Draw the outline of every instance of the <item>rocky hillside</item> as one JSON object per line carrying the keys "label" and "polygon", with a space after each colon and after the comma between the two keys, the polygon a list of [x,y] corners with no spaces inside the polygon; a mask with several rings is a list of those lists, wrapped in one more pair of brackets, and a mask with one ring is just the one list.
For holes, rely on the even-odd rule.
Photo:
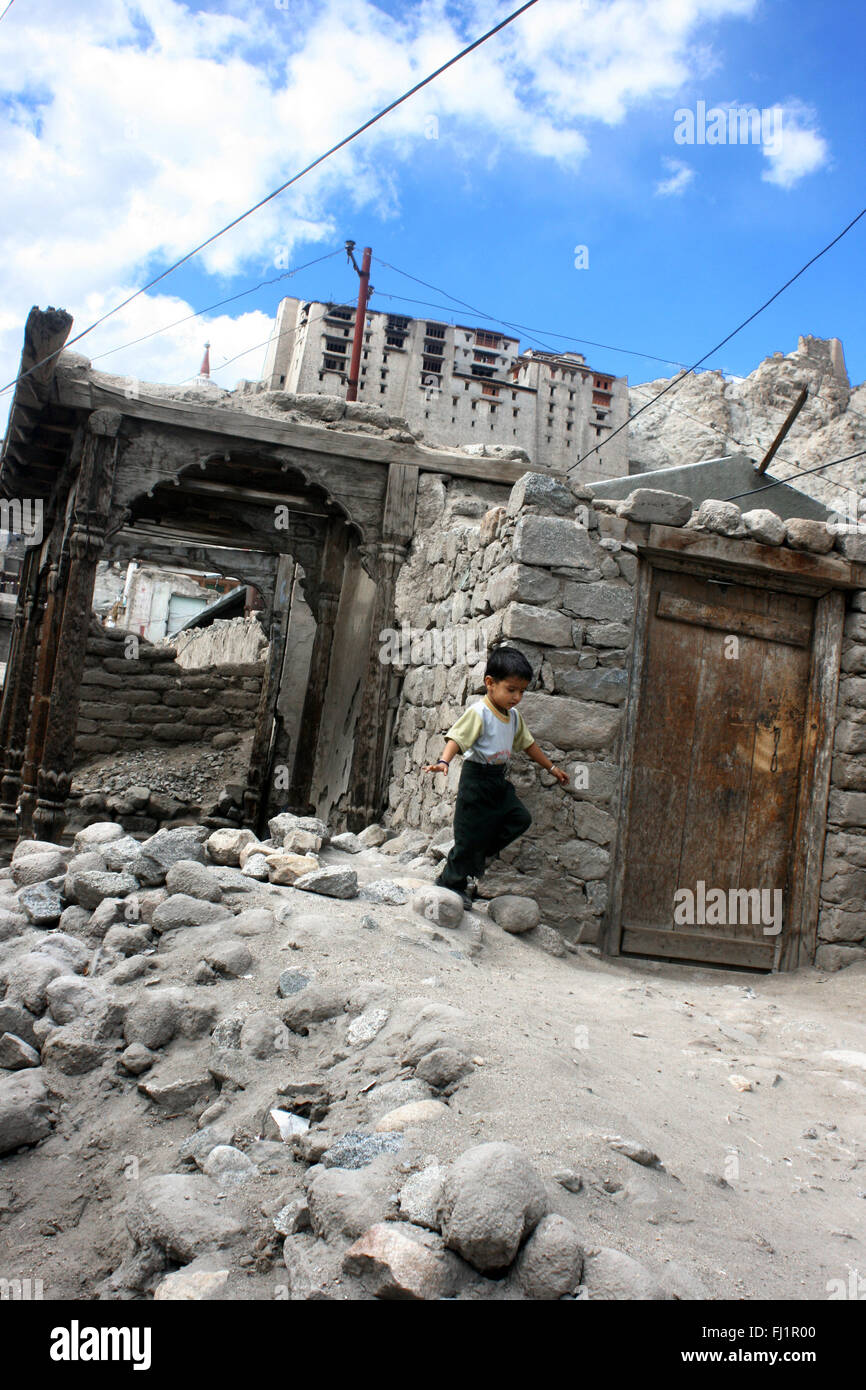
{"label": "rocky hillside", "polygon": [[[757,459],[765,453],[802,386],[809,386],[809,396],[771,467],[775,476],[793,480],[799,471],[866,447],[866,383],[851,387],[839,339],[824,340],[801,336],[795,352],[772,354],[746,378],[726,377],[719,371],[698,372],[630,423],[629,458],[634,471],[684,464],[742,451]],[[842,483],[861,491],[866,485],[866,457],[810,477],[796,485],[825,503],[835,506]],[[630,388],[632,417],[670,380],[663,378]]]}

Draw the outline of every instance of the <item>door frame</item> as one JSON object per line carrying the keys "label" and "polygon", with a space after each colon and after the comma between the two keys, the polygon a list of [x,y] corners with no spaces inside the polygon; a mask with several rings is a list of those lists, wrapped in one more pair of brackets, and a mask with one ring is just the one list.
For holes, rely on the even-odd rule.
{"label": "door frame", "polygon": [[801,759],[802,771],[792,834],[787,919],[774,951],[773,971],[788,970],[814,963],[845,609],[844,589],[866,588],[866,567],[836,557],[815,555],[664,526],[642,526],[605,516],[603,530],[630,543],[638,558],[633,638],[624,721],[621,733],[621,774],[607,906],[598,943],[604,955],[621,955],[621,911],[633,791],[634,750],[641,709],[641,695],[650,618],[649,602],[655,570],[680,571],[699,579],[715,579],[782,592],[800,592],[816,599],[811,643]]}

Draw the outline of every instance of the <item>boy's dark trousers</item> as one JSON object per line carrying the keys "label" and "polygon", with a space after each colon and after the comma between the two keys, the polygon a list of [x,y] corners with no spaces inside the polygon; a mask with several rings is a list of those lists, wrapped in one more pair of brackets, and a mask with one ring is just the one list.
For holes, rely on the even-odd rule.
{"label": "boy's dark trousers", "polygon": [[454,817],[454,845],[436,881],[440,885],[458,891],[465,889],[467,877],[479,878],[483,874],[486,859],[493,857],[527,830],[532,821],[531,814],[518,797],[512,783],[507,780],[505,764],[496,765],[463,760]]}

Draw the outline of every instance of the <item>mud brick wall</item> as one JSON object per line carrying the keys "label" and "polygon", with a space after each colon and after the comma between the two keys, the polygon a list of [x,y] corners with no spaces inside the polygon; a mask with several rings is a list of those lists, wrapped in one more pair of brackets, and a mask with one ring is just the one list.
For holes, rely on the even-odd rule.
{"label": "mud brick wall", "polygon": [[856,960],[866,959],[866,590],[851,595],[845,621],[823,871],[816,966],[835,970]]}
{"label": "mud brick wall", "polygon": [[[503,640],[525,653],[538,677],[520,704],[526,723],[546,753],[569,773],[571,785],[565,789],[522,754],[515,754],[508,774],[533,815],[533,826],[487,870],[480,890],[485,897],[504,892],[526,893],[540,901],[546,919],[570,937],[594,942],[604,913],[620,778],[620,739],[632,634],[637,559],[626,543],[599,536],[598,520],[582,492],[554,481],[484,489],[428,477],[422,480],[418,529],[397,586],[397,619],[415,634],[401,694],[386,822],[396,828],[442,829],[441,840],[448,838],[459,776],[459,760],[449,774],[422,774],[420,767],[441,755],[444,732],[469,702],[484,693],[483,676],[487,650]],[[437,628],[451,633],[439,660],[425,660],[423,631]],[[460,660],[466,650],[478,660]]]}
{"label": "mud brick wall", "polygon": [[223,730],[245,731],[254,725],[265,664],[259,663],[194,670],[177,665],[174,648],[154,645],[123,632],[91,628],[82,680],[76,748],[76,763],[96,754],[109,753],[148,744],[174,745],[207,741]]}

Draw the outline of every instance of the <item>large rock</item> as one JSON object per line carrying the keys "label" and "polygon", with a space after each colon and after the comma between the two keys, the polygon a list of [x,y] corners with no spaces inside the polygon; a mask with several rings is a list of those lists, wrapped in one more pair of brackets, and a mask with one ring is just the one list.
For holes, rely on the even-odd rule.
{"label": "large rock", "polygon": [[741,511],[736,503],[717,499],[705,499],[700,505],[694,519],[694,524],[697,528],[706,530],[712,533],[732,537],[744,536],[746,529],[743,524]]}
{"label": "large rock", "polygon": [[146,991],[129,1006],[124,1021],[123,1034],[127,1044],[140,1043],[149,1048],[161,1048],[179,1033],[188,1038],[197,1038],[210,1031],[215,1022],[216,1008],[211,1004],[200,1004],[197,1000],[188,998],[180,988],[171,987]]}
{"label": "large rock", "polygon": [[91,870],[71,873],[68,877],[68,894],[81,906],[92,911],[106,898],[123,898],[136,891],[139,885],[135,877],[127,873],[117,873]]}
{"label": "large rock", "polygon": [[532,930],[540,922],[540,908],[534,899],[517,895],[505,894],[491,900],[488,909],[488,916],[507,933],[518,934]]}
{"label": "large rock", "polygon": [[295,827],[286,834],[283,840],[282,848],[289,853],[301,855],[316,855],[322,846],[322,837],[314,832]]}
{"label": "large rock", "polygon": [[222,890],[214,874],[205,866],[193,860],[180,860],[170,866],[166,875],[165,885],[169,895],[182,894],[211,902],[219,902],[222,898]]}
{"label": "large rock", "polygon": [[573,1224],[558,1214],[549,1214],[540,1221],[519,1252],[514,1270],[517,1283],[524,1297],[534,1299],[553,1300],[574,1292],[580,1283],[583,1266],[583,1252],[578,1233]]}
{"label": "large rock", "polygon": [[170,896],[155,909],[152,922],[153,930],[161,934],[173,930],[200,926],[225,919],[227,914],[224,906],[182,893],[178,893]]}
{"label": "large rock", "polygon": [[330,844],[330,848],[340,850],[352,854],[360,853],[364,850],[365,844],[359,839],[357,835],[347,831],[331,837]]}
{"label": "large rock", "polygon": [[111,843],[124,837],[125,833],[122,825],[114,822],[96,822],[84,828],[76,834],[73,844],[73,856],[93,850],[99,850]]}
{"label": "large rock", "polygon": [[455,1256],[443,1248],[437,1238],[407,1223],[388,1222],[374,1225],[349,1247],[343,1258],[343,1268],[346,1273],[360,1278],[373,1296],[380,1299],[422,1301],[449,1298],[454,1294],[465,1273],[465,1268]]}
{"label": "large rock", "polygon": [[539,510],[563,516],[572,516],[575,508],[575,499],[569,489],[549,474],[527,472],[512,487],[505,510],[509,516],[515,516],[523,506],[537,507]]}
{"label": "large rock", "polygon": [[382,1155],[397,1153],[403,1145],[403,1135],[398,1132],[378,1132],[374,1134],[365,1134],[359,1131],[352,1131],[340,1136],[324,1153],[321,1161],[326,1168],[333,1167],[352,1170],[363,1168]]}
{"label": "large rock", "polygon": [[795,549],[820,554],[827,554],[834,546],[835,536],[825,522],[816,520],[800,518],[793,518],[786,521],[786,538],[788,546]]}
{"label": "large rock", "polygon": [[512,542],[514,559],[522,564],[578,569],[586,569],[595,567],[595,555],[592,542],[586,529],[569,519],[527,513],[518,520]]}
{"label": "large rock", "polygon": [[241,1186],[258,1175],[258,1167],[244,1152],[229,1144],[219,1144],[212,1149],[203,1165],[203,1172],[213,1180],[221,1191],[228,1188]]}
{"label": "large rock", "polygon": [[503,616],[503,636],[518,641],[527,641],[559,648],[570,647],[572,642],[572,626],[569,617],[560,611],[513,602],[505,610]]}
{"label": "large rock", "polygon": [[28,839],[22,839],[17,842],[12,853],[11,862],[13,867],[18,860],[42,853],[60,853],[65,862],[69,852],[62,851],[54,842]]}
{"label": "large rock", "polygon": [[42,1063],[70,1076],[84,1075],[100,1066],[106,1057],[106,1044],[94,1037],[90,1028],[86,1023],[77,1023],[59,1027],[50,1033],[42,1049]]}
{"label": "large rock", "polygon": [[18,1001],[33,1015],[42,1016],[46,1007],[48,986],[53,979],[66,973],[65,967],[55,958],[44,953],[30,952],[19,957],[10,970],[7,977],[7,1000],[11,1002]]}
{"label": "large rock", "polygon": [[615,508],[618,516],[636,523],[659,524],[678,527],[684,525],[692,515],[693,505],[691,498],[668,491],[650,488],[637,488]]}
{"label": "large rock", "polygon": [[786,532],[785,522],[777,515],[768,509],[764,508],[757,508],[742,513],[742,521],[749,538],[760,543],[778,546],[784,543]]}
{"label": "large rock", "polygon": [[203,954],[204,961],[219,974],[237,978],[247,974],[253,963],[253,957],[247,946],[243,942],[225,939],[213,943]]}
{"label": "large rock", "polygon": [[265,857],[268,877],[275,885],[293,886],[299,878],[319,869],[319,862],[316,856],[281,850],[268,853]]}
{"label": "large rock", "polygon": [[511,1264],[523,1240],[533,1231],[548,1209],[548,1198],[543,1182],[523,1154],[512,1144],[492,1141],[467,1150],[454,1162],[443,1179],[438,1215],[445,1243],[481,1272],[503,1270]]}
{"label": "large rock", "polygon": [[439,926],[452,928],[459,926],[464,914],[464,906],[459,894],[446,888],[431,884],[419,890],[413,896],[411,902],[412,909],[421,916]]}
{"label": "large rock", "polygon": [[188,1175],[169,1174],[146,1179],[139,1185],[126,1220],[127,1228],[136,1245],[143,1248],[156,1247],[170,1259],[182,1264],[189,1263],[199,1254],[226,1247],[244,1233],[244,1223],[220,1197],[217,1187],[207,1178],[198,1174]]}
{"label": "large rock", "polygon": [[91,950],[74,936],[62,931],[51,931],[41,940],[36,948],[37,953],[49,955],[68,967],[71,974],[83,974],[88,967],[91,957]]}
{"label": "large rock", "polygon": [[674,1296],[666,1288],[658,1276],[624,1253],[604,1247],[587,1258],[583,1274],[583,1289],[590,1300],[609,1301],[635,1301],[668,1300]]}
{"label": "large rock", "polygon": [[405,904],[408,900],[410,895],[406,888],[392,880],[384,879],[378,879],[364,884],[359,891],[359,896],[362,900],[380,904],[397,905]]}
{"label": "large rock", "polygon": [[136,867],[136,875],[141,882],[154,886],[163,883],[169,867],[180,860],[192,860],[204,864],[208,862],[205,853],[203,839],[207,833],[204,827],[186,826],[160,830],[140,845],[141,854],[147,868],[147,877],[143,876],[144,870]]}
{"label": "large rock", "polygon": [[364,849],[371,848],[375,848],[383,844],[387,839],[387,832],[379,823],[374,823],[366,827],[357,836],[358,841]]}
{"label": "large rock", "polygon": [[52,1115],[46,1086],[41,1068],[33,1068],[0,1077],[0,1156],[22,1146],[36,1143],[49,1133],[52,1125]]}
{"label": "large rock", "polygon": [[46,991],[47,1006],[52,1018],[59,1024],[63,1025],[75,1022],[85,1015],[94,1015],[105,1011],[107,1004],[107,997],[104,989],[98,984],[85,977],[73,974],[61,974],[49,982]]}
{"label": "large rock", "polygon": [[341,1167],[321,1168],[309,1184],[307,1198],[313,1232],[324,1239],[332,1239],[340,1237],[357,1238],[369,1227],[393,1214],[391,1195],[394,1185],[390,1164],[380,1162],[373,1166],[352,1170]]}
{"label": "large rock", "polygon": [[421,1170],[412,1174],[405,1182],[399,1192],[399,1213],[405,1220],[438,1231],[438,1208],[443,1176],[443,1170],[437,1162],[430,1162]]}
{"label": "large rock", "polygon": [[247,845],[257,842],[258,838],[250,829],[230,829],[226,828],[214,831],[207,840],[206,847],[210,859],[217,864],[238,867],[240,863],[240,852]]}
{"label": "large rock", "polygon": [[64,894],[64,878],[59,877],[41,882],[21,889],[18,895],[18,901],[28,920],[35,926],[41,928],[52,927],[56,925],[66,905]]}
{"label": "large rock", "polygon": [[32,1046],[37,1046],[37,1039],[33,1026],[37,1017],[21,1004],[8,999],[0,1002],[0,1033],[9,1033],[18,1036]]}
{"label": "large rock", "polygon": [[535,692],[528,692],[522,702],[521,711],[536,740],[567,750],[573,749],[590,750],[607,748],[612,745],[620,726],[622,715],[621,710],[605,704],[593,703]]}
{"label": "large rock", "polygon": [[339,899],[348,899],[356,897],[358,893],[358,882],[355,870],[343,867],[324,867],[304,874],[296,879],[293,886],[297,889]]}
{"label": "large rock", "polygon": [[21,887],[38,883],[65,873],[66,863],[64,856],[55,848],[50,851],[40,851],[13,859],[11,866],[11,877],[16,886]]}
{"label": "large rock", "polygon": [[411,1102],[389,1112],[376,1122],[375,1128],[376,1132],[402,1131],[415,1126],[422,1126],[436,1121],[448,1115],[448,1108],[443,1102],[433,1099],[426,1099],[418,1101]]}
{"label": "large rock", "polygon": [[17,1035],[4,1031],[0,1036],[0,1068],[9,1071],[13,1071],[40,1066],[40,1056],[38,1050]]}

